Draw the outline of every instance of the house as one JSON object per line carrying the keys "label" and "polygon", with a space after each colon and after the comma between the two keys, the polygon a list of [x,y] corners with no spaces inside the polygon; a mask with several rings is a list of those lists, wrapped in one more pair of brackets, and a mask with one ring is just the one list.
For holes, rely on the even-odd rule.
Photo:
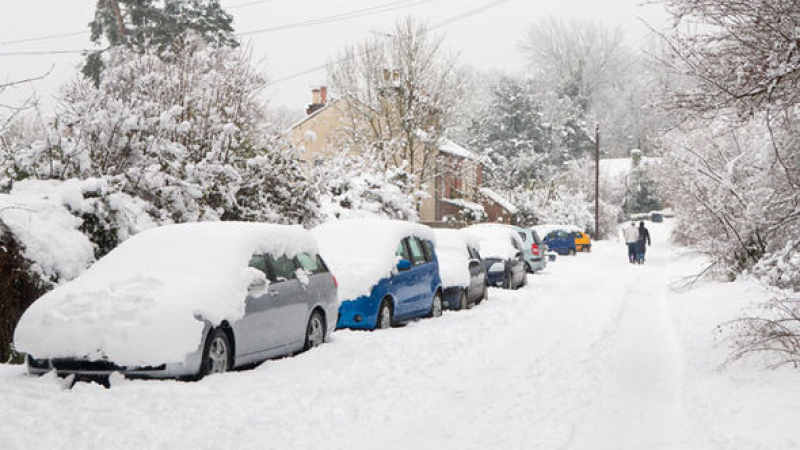
{"label": "house", "polygon": [[[426,183],[425,187],[429,195],[420,201],[418,208],[421,222],[436,223],[452,221],[465,221],[470,222],[483,220],[498,221],[510,223],[515,212],[513,206],[507,200],[503,200],[504,205],[496,201],[503,198],[495,193],[486,196],[483,185],[483,157],[448,139],[441,139],[436,160],[436,175],[431,182]],[[307,116],[284,133],[290,143],[301,150],[300,157],[306,166],[310,167],[323,163],[324,159],[340,151],[335,144],[346,126],[345,102],[329,98],[326,86],[312,90],[312,101],[306,109]]]}

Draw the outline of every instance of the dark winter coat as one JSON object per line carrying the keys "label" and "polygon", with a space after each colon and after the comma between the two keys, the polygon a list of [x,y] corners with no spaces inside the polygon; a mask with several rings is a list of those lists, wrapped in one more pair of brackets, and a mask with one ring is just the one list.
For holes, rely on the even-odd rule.
{"label": "dark winter coat", "polygon": [[637,242],[637,254],[644,254],[646,250],[646,245],[651,245],[651,240],[649,232],[644,226],[643,224],[640,224],[639,231],[639,238]]}

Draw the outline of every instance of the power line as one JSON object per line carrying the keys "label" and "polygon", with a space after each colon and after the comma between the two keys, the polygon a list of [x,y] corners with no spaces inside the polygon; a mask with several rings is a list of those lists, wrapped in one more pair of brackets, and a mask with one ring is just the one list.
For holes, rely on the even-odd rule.
{"label": "power line", "polygon": [[421,0],[411,3],[413,0],[401,0],[386,4],[369,7],[315,19],[277,26],[237,33],[237,36],[243,36],[266,33],[310,26],[335,23],[360,17],[368,16],[405,8],[417,6],[441,0]]}
{"label": "power line", "polygon": [[[512,0],[496,0],[482,6],[458,15],[446,19],[431,26],[431,29],[438,29],[481,13],[485,11],[510,1]],[[277,78],[267,83],[267,86],[271,86],[319,71],[320,70],[327,68],[328,64],[323,64],[317,66]],[[332,65],[346,61],[349,58],[343,58],[332,61]]]}
{"label": "power line", "polygon": [[[77,31],[55,34],[36,37],[23,38],[19,39],[0,41],[0,46],[43,41],[68,37],[84,35],[88,35],[90,33],[84,29],[80,31]],[[226,8],[228,10],[241,8],[266,3],[272,3],[278,1],[284,1],[282,0],[258,0],[232,5]]]}

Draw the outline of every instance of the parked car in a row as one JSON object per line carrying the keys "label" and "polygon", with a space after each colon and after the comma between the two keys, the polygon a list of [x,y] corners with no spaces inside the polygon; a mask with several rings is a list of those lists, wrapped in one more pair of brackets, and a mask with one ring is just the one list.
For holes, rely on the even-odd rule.
{"label": "parked car in a row", "polygon": [[511,226],[509,227],[518,233],[522,241],[523,246],[522,251],[526,264],[527,271],[531,273],[535,273],[544,269],[547,263],[546,252],[547,248],[537,232],[534,229]]}
{"label": "parked car in a row", "polygon": [[105,377],[115,371],[130,377],[177,377],[198,378],[309,349],[323,343],[333,330],[337,321],[336,281],[319,254],[316,243],[310,233],[297,226],[222,222],[169,225],[139,233],[121,244],[79,277],[54,289],[33,303],[23,315],[15,331],[15,346],[26,353],[29,373],[41,374],[54,369],[60,376]]}
{"label": "parked car in a row", "polygon": [[434,239],[433,231],[426,226],[408,222],[376,219],[370,220],[363,219],[328,222],[312,230],[319,243],[321,250],[340,283],[339,295],[340,303],[338,328],[372,329],[385,328],[404,321],[425,316],[440,316],[443,308],[443,295],[439,264],[433,243]]}
{"label": "parked car in a row", "polygon": [[544,236],[543,240],[549,249],[556,252],[561,255],[573,255],[579,252],[590,252],[592,246],[590,237],[584,232],[574,225],[538,225],[532,228],[541,236]]}
{"label": "parked car in a row", "polygon": [[519,234],[508,226],[500,224],[477,224],[466,228],[465,231],[478,241],[485,268],[486,268],[489,285],[511,289],[516,289],[527,284],[525,259],[522,253],[523,245]]}
{"label": "parked car in a row", "polygon": [[486,299],[488,295],[488,285],[487,274],[479,250],[479,244],[467,233],[460,230],[444,229],[437,229],[435,232],[437,252],[439,256],[441,277],[444,288],[444,306],[448,309],[465,309]]}

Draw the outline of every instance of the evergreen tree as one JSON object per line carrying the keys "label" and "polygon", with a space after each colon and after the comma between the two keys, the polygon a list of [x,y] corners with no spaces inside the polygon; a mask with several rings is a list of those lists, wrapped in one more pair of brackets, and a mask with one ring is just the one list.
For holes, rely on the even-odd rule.
{"label": "evergreen tree", "polygon": [[[224,11],[217,0],[166,0],[162,2],[154,0],[98,0],[94,19],[89,24],[92,42],[100,46],[102,38],[106,39],[110,47],[126,46],[142,53],[149,48],[156,48],[159,55],[174,46],[181,45],[181,38],[187,30],[191,30],[209,45],[238,47],[238,42],[233,35],[232,16]],[[97,50],[89,54],[81,72],[98,86],[104,65],[101,55],[104,50]]]}

